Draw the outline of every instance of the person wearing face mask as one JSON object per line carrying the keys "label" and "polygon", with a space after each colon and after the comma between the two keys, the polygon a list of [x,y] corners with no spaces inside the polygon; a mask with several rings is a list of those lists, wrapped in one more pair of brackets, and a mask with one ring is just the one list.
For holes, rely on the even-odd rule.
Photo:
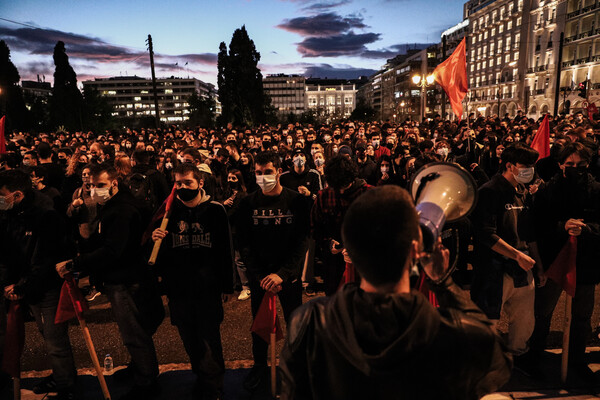
{"label": "person wearing face mask", "polygon": [[28,305],[45,342],[52,373],[34,386],[35,393],[57,392],[55,399],[64,400],[77,398],[75,389],[76,371],[68,333],[68,323],[55,324],[54,320],[60,296],[61,281],[54,272],[54,264],[68,255],[68,247],[64,240],[66,233],[64,222],[53,208],[52,203],[47,197],[32,189],[29,176],[21,170],[0,171],[0,286],[3,296],[1,301],[0,320],[5,320],[5,301],[20,301],[23,307]]}
{"label": "person wearing face mask", "polygon": [[82,186],[73,192],[72,200],[67,209],[67,216],[78,225],[78,232],[80,237],[84,239],[88,239],[97,227],[96,215],[97,211],[96,204],[91,198],[90,175],[92,165],[87,165],[82,169],[81,174]]}
{"label": "person wearing face mask", "polygon": [[[561,170],[544,186],[536,193],[534,205],[536,236],[545,271],[548,269],[570,237],[577,237],[576,276],[576,290],[572,302],[572,309],[569,354],[569,378],[576,376],[590,384],[597,383],[598,379],[588,365],[589,361],[586,355],[586,345],[591,329],[591,317],[595,302],[595,287],[600,281],[598,262],[600,258],[600,185],[589,173],[590,151],[579,142],[565,144],[557,159]],[[530,340],[529,365],[532,376],[541,377],[540,370],[553,313],[563,288],[551,279],[542,278],[540,287],[536,291],[536,310],[535,330]]]}
{"label": "person wearing face mask", "polygon": [[227,213],[223,205],[214,201],[202,189],[203,181],[200,171],[192,165],[183,164],[174,169],[176,196],[166,230],[156,228],[152,234],[152,241],[162,240],[156,264],[167,292],[171,321],[177,328],[197,378],[194,390],[197,398],[215,399],[223,394],[223,378],[225,370],[220,332],[220,327],[224,314],[222,303],[230,299],[233,292],[233,250]]}
{"label": "person wearing face mask", "polygon": [[502,155],[501,172],[478,189],[479,198],[471,220],[473,224],[476,259],[474,263],[474,275],[471,290],[471,297],[493,322],[497,325],[502,310],[506,313],[509,320],[508,345],[514,356],[515,365],[518,369],[523,365],[528,347],[527,343],[533,331],[535,321],[534,314],[534,302],[535,286],[533,272],[534,266],[539,274],[542,266],[535,241],[531,209],[531,196],[525,186],[534,178],[534,165],[538,157],[538,152],[522,143],[516,143],[506,148]]}
{"label": "person wearing face mask", "polygon": [[384,155],[389,156],[391,156],[391,152],[389,148],[385,146],[381,146],[381,140],[382,136],[377,132],[376,131],[371,138],[371,142],[373,146],[374,150],[374,160],[375,162],[379,162],[380,158]]}
{"label": "person wearing face mask", "polygon": [[[267,291],[278,295],[287,322],[293,310],[302,304],[302,293],[301,274],[305,258],[309,228],[309,206],[306,198],[296,191],[282,186],[279,180],[282,172],[279,155],[272,152],[258,153],[255,159],[256,182],[261,188],[243,199],[234,218],[239,241],[242,258],[246,265],[251,294],[251,308],[254,319],[264,296]],[[244,382],[244,387],[249,391],[254,392],[268,381],[267,357],[268,343],[252,332],[252,349],[254,365]]]}
{"label": "person wearing face mask", "polygon": [[326,161],[323,151],[316,151],[313,155],[313,162],[315,166],[315,170],[319,175],[322,188],[326,187],[327,183],[326,182],[324,168]]}
{"label": "person wearing face mask", "polygon": [[293,167],[291,170],[283,173],[280,178],[281,185],[298,192],[312,201],[315,198],[318,191],[322,189],[321,182],[318,173],[314,170],[308,168],[306,164],[306,154],[301,150],[299,149],[294,151],[292,159]]}
{"label": "person wearing face mask", "polygon": [[25,167],[33,167],[38,165],[38,157],[37,152],[33,151],[26,151],[23,155],[22,165]]}
{"label": "person wearing face mask", "polygon": [[373,179],[376,175],[377,164],[373,160],[367,156],[366,151],[364,144],[359,144],[356,148],[356,161],[358,168],[358,177],[367,181],[371,184],[373,183]]}
{"label": "person wearing face mask", "polygon": [[108,298],[124,344],[131,356],[131,363],[127,370],[136,384],[122,399],[153,399],[161,393],[157,380],[158,374],[158,363],[152,337],[164,317],[164,310],[157,286],[157,280],[147,263],[140,245],[144,228],[141,215],[137,208],[138,203],[125,187],[119,187],[116,170],[111,165],[101,164],[92,168],[90,181],[91,197],[98,207],[97,229],[90,238],[90,250],[82,253],[71,260],[63,261],[56,264],[56,269],[61,278],[71,272],[79,272],[89,274],[91,283],[100,289]]}

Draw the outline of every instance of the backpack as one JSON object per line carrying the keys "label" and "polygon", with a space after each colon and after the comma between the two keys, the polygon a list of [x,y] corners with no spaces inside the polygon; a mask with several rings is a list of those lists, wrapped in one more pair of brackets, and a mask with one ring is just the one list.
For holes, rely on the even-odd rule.
{"label": "backpack", "polygon": [[153,171],[149,170],[146,174],[137,173],[133,173],[127,177],[124,182],[136,200],[142,204],[148,211],[153,212],[157,209],[158,206],[154,186],[150,176]]}

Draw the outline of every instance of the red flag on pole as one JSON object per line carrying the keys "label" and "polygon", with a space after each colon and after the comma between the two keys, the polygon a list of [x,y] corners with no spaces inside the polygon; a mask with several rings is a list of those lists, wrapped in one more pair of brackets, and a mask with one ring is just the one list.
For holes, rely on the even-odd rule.
{"label": "red flag on pole", "polygon": [[463,39],[451,56],[442,63],[434,70],[433,74],[437,83],[444,89],[450,101],[453,112],[460,121],[463,113],[463,107],[462,102],[468,91],[468,86],[466,62],[466,39]]}
{"label": "red flag on pole", "polygon": [[156,222],[163,218],[165,215],[169,216],[171,211],[172,205],[176,196],[176,185],[174,185],[170,194],[161,205],[152,218],[150,223],[147,228],[143,234],[142,239],[142,246],[151,238]]}
{"label": "red flag on pole", "polygon": [[255,333],[268,343],[270,342],[270,334],[275,332],[277,341],[283,339],[283,332],[277,315],[276,304],[276,296],[274,293],[267,291],[264,296],[258,311],[254,319],[251,329],[251,331]]}
{"label": "red flag on pole", "polygon": [[561,286],[566,293],[572,297],[575,297],[576,283],[576,265],[577,243],[577,237],[570,235],[568,240],[561,250],[556,258],[547,271],[546,276],[554,281]]}
{"label": "red flag on pole", "polygon": [[73,276],[67,275],[61,289],[59,301],[55,318],[55,324],[63,323],[75,317],[79,320],[83,319],[83,312],[89,309],[87,302],[75,282]]}
{"label": "red flag on pole", "polygon": [[20,361],[25,339],[25,329],[23,316],[21,311],[21,307],[19,301],[10,301],[9,308],[7,314],[6,334],[5,335],[2,362],[2,370],[9,374],[12,378],[20,378]]}
{"label": "red flag on pole", "polygon": [[5,136],[4,131],[5,133],[5,116],[3,116],[0,120],[0,154],[6,153],[6,143]]}
{"label": "red flag on pole", "polygon": [[538,160],[542,158],[548,157],[550,154],[550,143],[549,141],[550,133],[548,117],[548,114],[546,114],[539,127],[531,145],[534,150],[538,151],[539,155]]}
{"label": "red flag on pole", "polygon": [[356,278],[355,269],[352,263],[346,262],[345,267],[345,269],[341,280],[339,284],[338,289],[342,287],[346,284],[355,282]]}

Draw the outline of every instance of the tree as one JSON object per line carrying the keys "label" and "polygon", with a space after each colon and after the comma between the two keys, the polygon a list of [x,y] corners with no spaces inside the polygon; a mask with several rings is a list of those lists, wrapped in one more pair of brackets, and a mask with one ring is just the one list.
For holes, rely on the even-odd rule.
{"label": "tree", "polygon": [[88,85],[87,87],[84,87],[82,109],[82,113],[83,125],[86,130],[91,130],[95,132],[101,132],[113,128],[115,122],[112,113],[113,109],[105,97],[101,96],[97,89]]}
{"label": "tree", "polygon": [[4,40],[0,40],[0,117],[6,114],[6,127],[7,131],[13,129],[25,129],[29,128],[29,124],[28,111],[25,105],[22,91],[19,85],[20,77],[18,70],[12,62],[10,58],[10,49]]}
{"label": "tree", "polygon": [[76,74],[70,65],[64,42],[58,41],[54,49],[53,57],[55,66],[54,81],[51,102],[51,122],[53,126],[64,126],[69,130],[79,130],[83,129],[83,117],[82,113],[83,103],[83,99],[80,91],[77,87],[77,79]]}
{"label": "tree", "polygon": [[265,100],[262,82],[262,74],[257,66],[260,59],[260,54],[256,49],[253,41],[249,37],[246,29],[244,25],[233,33],[228,52],[224,41],[220,45],[218,59],[218,72],[217,81],[219,88],[219,98],[222,108],[221,124],[232,122],[237,125],[245,125],[252,126],[265,122],[265,108],[268,104]]}
{"label": "tree", "polygon": [[215,120],[216,102],[212,97],[208,96],[207,97],[201,96],[194,92],[190,97],[187,98],[189,114],[189,125],[194,126],[200,126],[206,128],[213,127]]}
{"label": "tree", "polygon": [[374,109],[367,104],[363,99],[359,99],[356,107],[351,114],[350,119],[354,120],[365,121],[373,121],[376,113]]}

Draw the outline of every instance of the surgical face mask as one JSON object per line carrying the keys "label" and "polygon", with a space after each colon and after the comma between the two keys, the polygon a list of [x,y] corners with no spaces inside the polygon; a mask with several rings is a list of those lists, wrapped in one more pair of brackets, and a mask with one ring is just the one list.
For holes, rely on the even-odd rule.
{"label": "surgical face mask", "polygon": [[317,167],[320,167],[324,165],[325,164],[325,160],[322,158],[317,158],[313,160],[315,161],[314,162]]}
{"label": "surgical face mask", "polygon": [[449,149],[446,147],[442,147],[437,149],[436,153],[445,158],[446,157],[447,157],[449,153]]}
{"label": "surgical face mask", "polygon": [[301,157],[297,157],[293,159],[293,162],[294,166],[299,167],[303,167],[305,164],[305,160]]}
{"label": "surgical face mask", "polygon": [[315,154],[320,150],[318,149],[314,148],[316,149],[311,149],[311,155],[315,156],[313,155]]}
{"label": "surgical face mask", "polygon": [[292,139],[287,139],[286,141],[288,145],[292,145],[293,141]]}
{"label": "surgical face mask", "polygon": [[24,166],[34,166],[34,162],[32,160],[28,159],[24,159],[22,162]]}
{"label": "surgical face mask", "polygon": [[93,187],[90,194],[92,200],[97,204],[104,205],[112,196],[110,192],[110,187],[105,187],[101,188]]}
{"label": "surgical face mask", "polygon": [[372,143],[375,148],[379,147],[380,143],[380,140],[376,139],[372,141]]}
{"label": "surgical face mask", "polygon": [[277,183],[277,176],[278,175],[275,174],[271,175],[257,175],[256,178],[256,182],[257,184],[261,189],[263,193],[268,193],[270,192],[276,187]]}
{"label": "surgical face mask", "polygon": [[523,168],[519,169],[518,175],[514,175],[515,179],[518,183],[525,184],[531,182],[534,176],[534,167],[530,167],[528,168]]}
{"label": "surgical face mask", "polygon": [[12,194],[5,196],[0,196],[0,211],[4,211],[12,209],[14,206],[14,198]]}
{"label": "surgical face mask", "polygon": [[167,169],[171,169],[173,168],[173,164],[171,162],[167,162],[166,164],[165,162],[165,168]]}
{"label": "surgical face mask", "polygon": [[381,166],[381,170],[382,174],[388,174],[389,172],[389,167],[385,166]]}
{"label": "surgical face mask", "polygon": [[325,142],[329,142],[331,140],[331,136],[329,135],[325,135],[324,134],[323,139]]}

